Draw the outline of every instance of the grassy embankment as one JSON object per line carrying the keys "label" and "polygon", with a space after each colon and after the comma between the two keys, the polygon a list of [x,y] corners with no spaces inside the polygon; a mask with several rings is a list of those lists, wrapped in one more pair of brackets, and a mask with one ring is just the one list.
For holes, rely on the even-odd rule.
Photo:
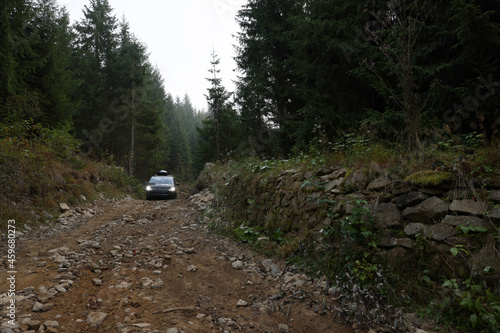
{"label": "grassy embankment", "polygon": [[[13,136],[9,135],[10,128],[1,128],[0,134],[0,229],[5,229],[7,221],[15,218],[17,229],[21,231],[24,224],[36,225],[57,219],[59,212],[59,203],[64,202],[72,206],[83,205],[99,198],[102,194],[107,197],[116,197],[128,194],[134,195],[141,191],[135,180],[127,176],[122,169],[104,161],[98,162],[77,153],[80,143],[65,130],[54,130],[38,127],[35,132],[36,136],[29,137],[25,132],[20,136]],[[30,128],[33,129],[33,125],[27,124]]]}

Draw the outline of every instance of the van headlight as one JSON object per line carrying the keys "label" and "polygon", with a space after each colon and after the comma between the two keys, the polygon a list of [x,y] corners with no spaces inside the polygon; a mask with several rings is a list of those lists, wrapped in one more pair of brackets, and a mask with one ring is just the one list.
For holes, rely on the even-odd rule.
{"label": "van headlight", "polygon": [[175,186],[172,187],[168,190],[171,192],[175,192],[176,190]]}
{"label": "van headlight", "polygon": [[146,186],[146,191],[151,191],[152,190],[151,186],[147,185],[149,186]]}

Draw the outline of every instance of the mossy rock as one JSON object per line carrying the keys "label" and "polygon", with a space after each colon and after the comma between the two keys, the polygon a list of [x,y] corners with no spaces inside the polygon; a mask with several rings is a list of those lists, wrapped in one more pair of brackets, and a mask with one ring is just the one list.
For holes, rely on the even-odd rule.
{"label": "mossy rock", "polygon": [[448,184],[452,181],[452,174],[449,172],[429,170],[422,170],[424,171],[419,171],[412,174],[406,177],[405,181],[414,183],[419,186],[428,187],[437,187],[442,186]]}

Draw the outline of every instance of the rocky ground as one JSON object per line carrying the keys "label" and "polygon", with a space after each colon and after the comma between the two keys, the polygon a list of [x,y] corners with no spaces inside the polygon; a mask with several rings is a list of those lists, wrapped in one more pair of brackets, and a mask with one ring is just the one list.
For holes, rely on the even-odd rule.
{"label": "rocky ground", "polygon": [[333,296],[329,296],[327,282],[320,279],[313,280],[302,274],[288,270],[281,264],[262,257],[232,242],[209,233],[196,211],[204,202],[198,198],[196,206],[190,199],[149,202],[129,199],[121,201],[104,201],[86,208],[72,209],[67,206],[55,226],[23,231],[17,236],[16,289],[16,326],[9,325],[9,281],[5,278],[7,270],[7,238],[2,238],[0,249],[3,258],[0,262],[0,320],[2,332],[187,332],[355,332],[356,327],[342,325],[333,320],[335,304]]}

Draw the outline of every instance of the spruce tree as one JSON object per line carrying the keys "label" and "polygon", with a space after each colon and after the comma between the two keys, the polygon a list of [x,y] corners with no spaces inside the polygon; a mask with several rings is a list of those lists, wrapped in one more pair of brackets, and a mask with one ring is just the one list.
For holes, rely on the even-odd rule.
{"label": "spruce tree", "polygon": [[69,16],[65,9],[60,9],[55,0],[38,0],[35,4],[34,10],[36,14],[34,23],[37,33],[36,39],[33,45],[33,49],[43,63],[29,75],[29,86],[38,93],[42,115],[40,120],[43,125],[51,127],[58,127],[72,122],[72,116],[77,106],[75,101],[71,99],[77,86],[71,67],[71,46],[72,38],[69,28]]}
{"label": "spruce tree", "polygon": [[90,0],[90,5],[83,8],[84,18],[75,25],[76,40],[74,46],[74,62],[76,77],[83,83],[74,97],[81,101],[81,107],[75,117],[75,124],[80,137],[93,143],[96,152],[103,153],[102,142],[102,134],[94,132],[102,121],[110,116],[110,107],[116,102],[109,92],[113,90],[112,82],[113,76],[113,65],[116,60],[118,43],[118,28],[117,21],[107,0]]}
{"label": "spruce tree", "polygon": [[236,142],[235,128],[237,121],[237,116],[233,106],[230,100],[232,94],[228,92],[222,84],[222,79],[217,75],[221,72],[218,68],[220,60],[215,52],[212,52],[212,59],[210,63],[211,67],[208,72],[212,75],[207,80],[210,84],[206,97],[208,104],[208,116],[203,123],[203,132],[202,136],[205,141],[204,145],[205,156],[210,160],[219,160],[231,152],[236,147],[235,140]]}
{"label": "spruce tree", "polygon": [[127,154],[128,158],[127,168],[130,175],[134,174],[136,162],[136,135],[137,117],[139,113],[139,107],[147,103],[147,98],[145,89],[146,81],[146,74],[148,61],[146,53],[146,48],[140,43],[136,39],[130,32],[128,23],[124,20],[121,25],[120,42],[117,59],[112,68],[114,73],[113,84],[115,97],[128,102],[126,113],[122,118],[126,118],[118,124],[125,131],[128,144]]}
{"label": "spruce tree", "polygon": [[147,49],[130,31],[128,24],[124,18],[120,25],[119,44],[117,50],[117,58],[110,67],[112,75],[111,85],[113,89],[111,93],[114,101],[111,114],[109,116],[115,127],[112,135],[108,136],[105,147],[109,147],[110,152],[114,154],[118,161],[125,165],[130,175],[135,175],[137,170],[142,175],[149,173],[159,166],[160,157],[157,151],[161,143],[160,133],[161,129],[160,115],[161,113],[164,93],[159,73],[150,65],[147,53]]}
{"label": "spruce tree", "polygon": [[173,108],[167,117],[168,135],[169,152],[167,164],[169,169],[174,173],[178,175],[185,175],[189,176],[191,172],[192,158],[185,124],[182,120],[183,117],[182,112],[182,101],[177,97]]}
{"label": "spruce tree", "polygon": [[27,88],[25,81],[27,75],[40,64],[31,60],[36,56],[32,48],[34,39],[37,32],[35,28],[31,23],[34,17],[34,12],[31,3],[23,0],[2,0],[0,10],[0,73],[2,80],[0,80],[0,96],[7,97],[15,94]]}
{"label": "spruce tree", "polygon": [[30,88],[28,80],[30,74],[42,65],[42,61],[33,49],[37,34],[36,28],[32,23],[36,17],[31,3],[23,0],[1,0],[0,15],[0,116],[3,123],[31,119],[35,119],[41,116],[39,105],[39,96]]}
{"label": "spruce tree", "polygon": [[297,148],[306,149],[313,137],[319,134],[318,128],[328,141],[337,139],[352,128],[357,128],[366,115],[365,109],[369,107],[375,107],[376,97],[368,82],[350,75],[350,71],[357,67],[361,60],[360,56],[367,43],[365,34],[363,30],[366,23],[366,17],[363,1],[335,0],[315,0],[313,1],[304,1],[304,9],[291,18],[293,29],[289,35],[291,46],[293,50],[291,58],[292,67],[297,76],[297,89],[303,100],[303,105],[299,112],[302,116],[301,121],[296,124],[294,135],[297,142]]}
{"label": "spruce tree", "polygon": [[[445,130],[451,132],[458,130],[465,132],[477,129],[486,130],[485,121],[489,125],[497,123],[494,113],[494,99],[479,102],[475,100],[474,94],[481,77],[494,73],[498,70],[498,62],[495,55],[500,45],[500,28],[494,17],[498,14],[498,2],[495,10],[471,1],[454,2],[421,0],[417,1],[398,0],[371,4],[370,11],[372,24],[366,29],[369,37],[370,46],[364,54],[363,68],[366,74],[364,77],[372,82],[374,88],[385,100],[385,109],[375,115],[379,118],[385,114],[393,114],[401,120],[394,127],[399,128],[397,138],[403,138],[410,151],[422,152],[423,140]],[[475,103],[465,105],[464,101],[471,100]],[[401,128],[400,123],[404,122],[405,126]]]}
{"label": "spruce tree", "polygon": [[[242,118],[248,129],[244,136],[251,137],[256,134],[267,137],[270,132],[275,133],[277,146],[270,149],[272,151],[279,149],[282,155],[288,155],[295,142],[293,135],[295,123],[301,120],[299,112],[303,105],[302,97],[297,89],[297,76],[292,67],[294,50],[291,46],[289,35],[293,29],[291,18],[302,12],[302,1],[292,0],[251,0],[243,9],[238,12],[237,19],[240,25],[241,31],[238,35],[238,43],[236,60],[240,74],[237,85],[237,100],[240,105]],[[274,141],[270,140],[265,144],[269,146]],[[267,147],[258,147],[262,150]]]}

